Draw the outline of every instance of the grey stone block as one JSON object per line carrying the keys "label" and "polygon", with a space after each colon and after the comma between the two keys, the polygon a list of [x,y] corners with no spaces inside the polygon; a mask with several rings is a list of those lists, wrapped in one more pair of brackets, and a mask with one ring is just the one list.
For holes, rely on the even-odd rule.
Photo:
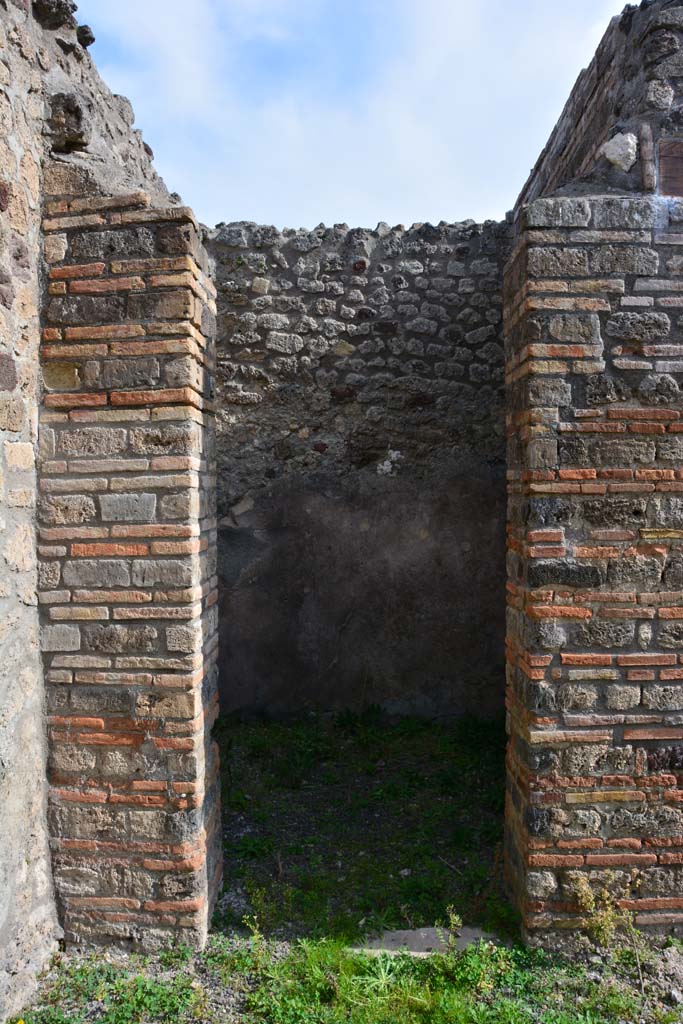
{"label": "grey stone block", "polygon": [[639,464],[648,465],[655,462],[656,455],[656,445],[654,441],[648,440],[617,439],[611,440],[605,439],[590,443],[589,448],[591,454],[590,461],[596,466],[616,466],[627,467],[633,464]]}
{"label": "grey stone block", "polygon": [[58,525],[77,524],[92,522],[96,517],[97,513],[94,500],[90,497],[85,495],[62,495],[42,499],[39,504],[39,517],[43,523],[54,526]]}
{"label": "grey stone block", "polygon": [[647,340],[665,337],[671,332],[671,322],[668,314],[651,312],[641,313],[630,312],[616,314],[607,321],[606,332],[610,337],[627,340]]}
{"label": "grey stone block", "polygon": [[81,636],[79,627],[68,625],[44,625],[41,630],[41,651],[46,652],[71,652],[81,650]]}
{"label": "grey stone block", "polygon": [[645,498],[633,496],[634,497],[612,497],[592,498],[582,503],[582,513],[588,523],[595,526],[629,526],[638,527],[646,525],[647,509],[647,502]]}
{"label": "grey stone block", "polygon": [[647,230],[654,225],[656,209],[654,202],[650,199],[641,199],[633,197],[595,198],[591,203],[593,214],[593,228],[597,230]]}
{"label": "grey stone block", "polygon": [[662,560],[643,556],[632,558],[626,558],[610,562],[608,569],[608,584],[616,590],[621,589],[635,589],[648,591],[658,588],[661,582],[664,565]]}
{"label": "grey stone block", "polygon": [[304,346],[304,341],[300,335],[292,333],[274,332],[270,332],[266,341],[267,348],[286,354],[293,354],[302,350]]}
{"label": "grey stone block", "polygon": [[188,386],[192,386],[198,390],[202,390],[204,375],[204,371],[193,358],[188,356],[172,360],[164,365],[164,380],[167,387],[175,388]]}
{"label": "grey stone block", "polygon": [[679,710],[683,710],[683,688],[680,686],[661,686],[657,685],[644,687],[642,693],[642,703],[644,707],[655,710],[668,711]]}
{"label": "grey stone block", "polygon": [[616,685],[612,686],[608,686],[606,690],[605,702],[607,707],[612,710],[629,710],[638,707],[641,701],[641,690],[640,686],[628,685]]}
{"label": "grey stone block", "polygon": [[194,582],[193,575],[192,560],[189,558],[185,560],[168,559],[164,560],[137,560],[133,562],[132,573],[132,583],[137,586],[153,586],[158,584],[179,587],[188,587]]}
{"label": "grey stone block", "polygon": [[126,653],[151,653],[157,649],[158,633],[156,627],[148,626],[95,625],[83,627],[83,649],[89,651],[115,654]]}
{"label": "grey stone block", "polygon": [[94,589],[114,587],[126,587],[130,585],[130,571],[126,562],[122,561],[103,559],[65,561],[62,572],[64,584],[69,587],[81,587],[87,589]]}
{"label": "grey stone block", "polygon": [[664,624],[660,624],[658,632],[658,641],[661,647],[668,649],[679,649],[683,648],[683,622],[669,622]]}
{"label": "grey stone block", "polygon": [[575,631],[575,641],[578,646],[586,648],[591,647],[608,648],[612,647],[619,648],[627,646],[633,643],[635,636],[635,624],[630,622],[625,623],[602,620],[593,620],[578,627]]}
{"label": "grey stone block", "polygon": [[549,323],[549,332],[552,338],[558,341],[573,344],[589,344],[596,345],[602,342],[599,316],[592,314],[575,314],[573,315],[561,315],[553,317]]}
{"label": "grey stone block", "polygon": [[148,258],[156,255],[154,234],[149,228],[139,227],[112,231],[95,231],[78,233],[70,240],[71,252],[76,260],[85,262],[99,260],[107,262],[114,259]]}
{"label": "grey stone block", "polygon": [[588,253],[587,249],[564,247],[539,247],[530,249],[528,255],[528,268],[531,276],[546,278],[557,278],[581,276],[588,276],[589,272]]}
{"label": "grey stone block", "polygon": [[288,316],[283,314],[267,313],[258,316],[258,324],[259,328],[266,330],[286,331],[290,325],[290,320]]}
{"label": "grey stone block", "polygon": [[109,360],[104,363],[102,374],[102,384],[104,388],[119,389],[145,387],[152,387],[159,382],[160,374],[160,365],[158,360],[153,358],[137,358],[128,360]]}
{"label": "grey stone block", "polygon": [[176,494],[165,495],[161,498],[160,505],[160,513],[162,520],[170,519],[174,520],[181,519],[185,519],[199,515],[199,499],[197,493],[187,491]]}
{"label": "grey stone block", "polygon": [[659,527],[668,528],[681,529],[683,522],[683,497],[664,496],[656,496],[652,502],[655,526]]}
{"label": "grey stone block", "polygon": [[103,456],[120,454],[125,450],[127,442],[127,433],[125,429],[116,427],[93,427],[68,431],[63,429],[58,436],[58,450],[68,455],[79,456]]}
{"label": "grey stone block", "polygon": [[591,216],[591,205],[585,198],[551,198],[539,199],[530,204],[525,211],[525,222],[527,227],[532,228],[555,227],[563,228],[572,227],[586,227],[590,224]]}
{"label": "grey stone block", "polygon": [[555,559],[551,560],[532,560],[529,566],[529,586],[535,589],[553,585],[580,588],[595,589],[601,586],[604,581],[604,574],[598,566],[572,561],[568,559]]}
{"label": "grey stone block", "polygon": [[683,556],[674,556],[667,561],[664,573],[663,580],[665,588],[670,591],[674,591],[683,590]]}
{"label": "grey stone block", "polygon": [[153,494],[139,493],[125,494],[119,494],[101,495],[99,499],[102,521],[107,522],[139,522],[144,523],[154,521],[156,514],[157,497]]}
{"label": "grey stone block", "polygon": [[48,562],[40,562],[38,565],[38,585],[41,590],[55,590],[59,585],[61,577],[61,564],[57,561],[50,561]]}
{"label": "grey stone block", "polygon": [[627,383],[616,377],[611,377],[606,374],[590,375],[586,381],[586,401],[588,406],[596,406],[614,403],[627,400],[631,394],[631,390]]}
{"label": "grey stone block", "polygon": [[166,628],[166,638],[168,650],[189,653],[201,650],[202,642],[201,631],[193,627],[176,625]]}
{"label": "grey stone block", "polygon": [[664,373],[647,374],[638,388],[638,396],[645,405],[656,406],[666,406],[680,401],[681,397],[679,384],[672,375]]}
{"label": "grey stone block", "polygon": [[46,318],[49,324],[66,326],[111,323],[119,323],[126,319],[126,301],[124,297],[119,295],[107,296],[85,295],[79,295],[52,299],[47,306],[46,313]]}
{"label": "grey stone block", "polygon": [[195,301],[191,291],[185,290],[169,290],[162,293],[131,293],[128,298],[128,316],[133,320],[163,320],[167,319],[180,320],[192,319],[195,309]]}
{"label": "grey stone block", "polygon": [[181,424],[162,424],[146,427],[135,427],[130,430],[130,447],[133,452],[140,455],[200,455],[202,447],[202,440],[201,429],[198,424],[189,422]]}
{"label": "grey stone block", "polygon": [[648,276],[657,274],[659,267],[659,255],[655,250],[644,247],[630,246],[604,246],[592,252],[590,262],[590,273],[595,274],[633,274],[641,276]]}

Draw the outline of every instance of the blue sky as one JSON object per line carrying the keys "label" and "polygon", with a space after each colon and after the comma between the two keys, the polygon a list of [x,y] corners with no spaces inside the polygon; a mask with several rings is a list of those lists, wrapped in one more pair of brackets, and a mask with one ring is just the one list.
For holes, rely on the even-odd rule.
{"label": "blue sky", "polygon": [[321,222],[373,227],[378,223],[501,218],[512,205],[555,122],[579,72],[590,60],[610,18],[624,7],[622,0],[567,0],[562,4],[537,0],[246,0],[79,0],[79,20],[92,26],[98,39],[91,52],[110,88],[130,97],[160,173],[206,223],[249,219],[282,227],[312,227]]}

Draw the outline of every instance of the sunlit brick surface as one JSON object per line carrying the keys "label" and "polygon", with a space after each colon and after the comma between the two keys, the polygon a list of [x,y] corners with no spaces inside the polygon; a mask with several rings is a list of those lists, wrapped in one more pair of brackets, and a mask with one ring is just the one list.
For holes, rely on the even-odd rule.
{"label": "sunlit brick surface", "polygon": [[217,713],[215,654],[217,646],[215,480],[212,394],[215,294],[192,214],[184,208],[150,210],[146,194],[111,198],[49,201],[44,222],[47,258],[41,360],[46,387],[41,408],[39,487],[39,597],[49,719],[49,822],[57,899],[67,942],[107,942],[151,948],[175,939],[201,945],[220,872],[218,761],[210,730]]}
{"label": "sunlit brick surface", "polygon": [[577,896],[578,874],[613,889],[642,929],[683,933],[683,398],[676,375],[683,371],[681,225],[665,199],[611,197],[539,200],[524,212],[518,244],[506,276],[509,471],[508,582],[508,706],[510,731],[507,813],[507,869],[529,937],[546,941],[581,924]]}

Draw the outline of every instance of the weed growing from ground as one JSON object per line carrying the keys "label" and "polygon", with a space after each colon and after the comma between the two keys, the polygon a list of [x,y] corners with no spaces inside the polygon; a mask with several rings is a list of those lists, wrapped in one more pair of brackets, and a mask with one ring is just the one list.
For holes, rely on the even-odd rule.
{"label": "weed growing from ground", "polygon": [[196,1020],[212,1024],[636,1024],[680,1024],[681,1012],[667,1006],[654,994],[643,1000],[635,984],[606,966],[601,972],[539,951],[482,942],[459,952],[452,945],[443,952],[422,958],[405,953],[372,955],[350,948],[340,940],[326,939],[280,943],[265,939],[252,919],[248,939],[213,934],[204,953],[182,953],[182,963],[177,963],[177,950],[165,951],[155,958],[131,958],[121,963],[103,963],[93,957],[77,960],[60,957],[35,1007],[23,1016],[24,1024],[155,1024],[187,1024]]}
{"label": "weed growing from ground", "polygon": [[[122,966],[93,957],[71,965],[67,958],[63,959],[55,980],[36,1009],[27,1011],[22,1019],[25,1024],[81,1024],[94,1019],[100,1024],[141,1024],[145,1022],[194,1020],[201,1015],[203,1002],[202,992],[188,973],[175,973],[171,976],[160,979],[127,970]],[[168,957],[175,964],[175,950],[169,950],[160,957],[168,964]],[[96,1017],[92,1015],[92,1006],[96,1007]]]}

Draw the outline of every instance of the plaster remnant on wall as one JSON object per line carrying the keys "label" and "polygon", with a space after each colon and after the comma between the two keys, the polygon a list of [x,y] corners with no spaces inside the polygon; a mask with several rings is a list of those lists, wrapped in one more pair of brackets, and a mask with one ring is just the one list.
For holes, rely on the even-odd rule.
{"label": "plaster remnant on wall", "polygon": [[635,164],[638,154],[638,140],[636,136],[630,133],[618,133],[603,145],[599,153],[615,167],[625,172],[629,172]]}
{"label": "plaster remnant on wall", "polygon": [[387,457],[384,461],[379,463],[377,467],[377,473],[381,476],[390,476],[398,471],[400,463],[403,458],[402,452],[389,450]]}

